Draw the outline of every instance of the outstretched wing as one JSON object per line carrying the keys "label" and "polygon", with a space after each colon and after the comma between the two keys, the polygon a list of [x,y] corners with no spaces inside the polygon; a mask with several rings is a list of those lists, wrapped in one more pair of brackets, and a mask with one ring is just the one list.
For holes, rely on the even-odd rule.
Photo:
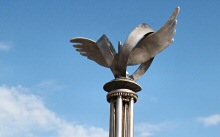
{"label": "outstretched wing", "polygon": [[74,45],[73,47],[77,49],[75,50],[81,53],[80,54],[87,57],[87,58],[92,60],[101,65],[105,67],[109,67],[99,48],[95,41],[94,41],[90,39],[79,37],[78,38],[74,38],[69,41],[75,44]]}
{"label": "outstretched wing", "polygon": [[176,28],[177,21],[176,19],[179,13],[180,9],[181,8],[177,7],[170,19],[167,22],[161,29],[154,33],[149,34],[147,35],[140,41],[138,43],[131,53],[129,57],[128,63],[129,65],[133,65],[140,64],[147,61],[156,56],[156,54],[157,54],[166,48],[171,44],[174,42],[173,36],[176,34],[175,26]]}

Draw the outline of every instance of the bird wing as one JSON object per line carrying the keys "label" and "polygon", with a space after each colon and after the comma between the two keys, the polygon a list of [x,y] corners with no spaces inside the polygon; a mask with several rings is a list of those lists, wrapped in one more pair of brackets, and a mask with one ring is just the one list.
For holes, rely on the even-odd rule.
{"label": "bird wing", "polygon": [[[131,63],[136,63],[134,62],[129,62],[129,58],[132,56],[130,54],[135,47],[136,45],[140,40],[141,39],[147,34],[153,32],[153,30],[149,27],[150,26],[144,23],[141,24],[134,29],[130,34],[125,42],[123,47],[122,48],[118,48],[120,49],[119,52],[119,60],[118,69],[120,73],[120,76],[126,76],[126,70],[128,65],[134,65]],[[139,64],[141,64],[140,62]]]}
{"label": "bird wing", "polygon": [[171,17],[162,28],[157,31],[157,32],[149,34],[144,37],[140,40],[136,46],[132,51],[129,58],[128,63],[129,65],[133,65],[140,64],[147,61],[156,56],[156,54],[157,54],[166,48],[171,44],[174,42],[173,36],[174,36],[176,32],[175,28],[177,24],[177,20],[176,19],[179,13],[180,9],[178,6],[173,13]]}
{"label": "bird wing", "polygon": [[111,68],[113,63],[114,58],[116,54],[116,52],[113,46],[110,41],[105,34],[96,42],[98,46],[98,47],[100,50],[100,51],[109,67]]}
{"label": "bird wing", "polygon": [[81,37],[76,37],[78,38],[74,38],[69,41],[75,44],[74,45],[73,47],[76,48],[76,51],[80,52],[81,55],[85,56],[89,59],[93,60],[94,61],[100,65],[104,66],[105,67],[109,67],[105,59],[100,51],[100,50],[96,42],[90,39]]}

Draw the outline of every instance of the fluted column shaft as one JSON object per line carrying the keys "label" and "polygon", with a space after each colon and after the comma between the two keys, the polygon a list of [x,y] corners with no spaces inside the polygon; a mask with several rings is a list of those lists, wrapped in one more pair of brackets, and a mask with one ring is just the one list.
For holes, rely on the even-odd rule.
{"label": "fluted column shaft", "polygon": [[134,92],[130,90],[126,89],[117,89],[119,90],[115,90],[108,93],[107,98],[107,99],[110,103],[110,120],[109,137],[134,137],[134,104],[137,100],[137,94]]}

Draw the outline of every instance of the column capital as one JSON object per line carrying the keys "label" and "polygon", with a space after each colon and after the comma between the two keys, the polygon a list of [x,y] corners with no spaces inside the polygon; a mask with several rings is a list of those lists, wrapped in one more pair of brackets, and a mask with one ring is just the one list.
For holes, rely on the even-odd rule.
{"label": "column capital", "polygon": [[123,101],[125,102],[129,102],[131,98],[134,98],[134,102],[136,102],[138,98],[138,95],[134,92],[132,90],[126,89],[116,89],[118,90],[114,90],[108,93],[107,96],[107,100],[108,102],[115,101],[119,95],[120,96],[121,96]]}

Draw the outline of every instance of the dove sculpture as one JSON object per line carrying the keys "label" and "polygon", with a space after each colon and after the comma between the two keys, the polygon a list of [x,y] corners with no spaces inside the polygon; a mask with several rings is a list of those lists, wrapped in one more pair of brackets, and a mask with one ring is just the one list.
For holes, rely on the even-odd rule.
{"label": "dove sculpture", "polygon": [[[180,9],[178,6],[173,13],[171,17],[165,24],[162,28],[155,32],[149,25],[143,23],[137,26],[131,33],[123,45],[119,41],[118,48],[118,54],[115,50],[114,47],[110,41],[105,34],[97,41],[92,40],[87,38],[79,37],[71,39],[70,42],[74,43],[74,48],[82,55],[94,61],[100,65],[105,67],[110,68],[115,78],[123,77],[133,79],[131,80],[137,81],[147,70],[150,66],[155,56],[159,53],[165,49],[174,42],[174,38],[173,38],[176,33],[176,29],[177,21],[176,19],[179,13]],[[139,68],[130,76],[127,71],[127,66],[137,65],[140,64]]]}

